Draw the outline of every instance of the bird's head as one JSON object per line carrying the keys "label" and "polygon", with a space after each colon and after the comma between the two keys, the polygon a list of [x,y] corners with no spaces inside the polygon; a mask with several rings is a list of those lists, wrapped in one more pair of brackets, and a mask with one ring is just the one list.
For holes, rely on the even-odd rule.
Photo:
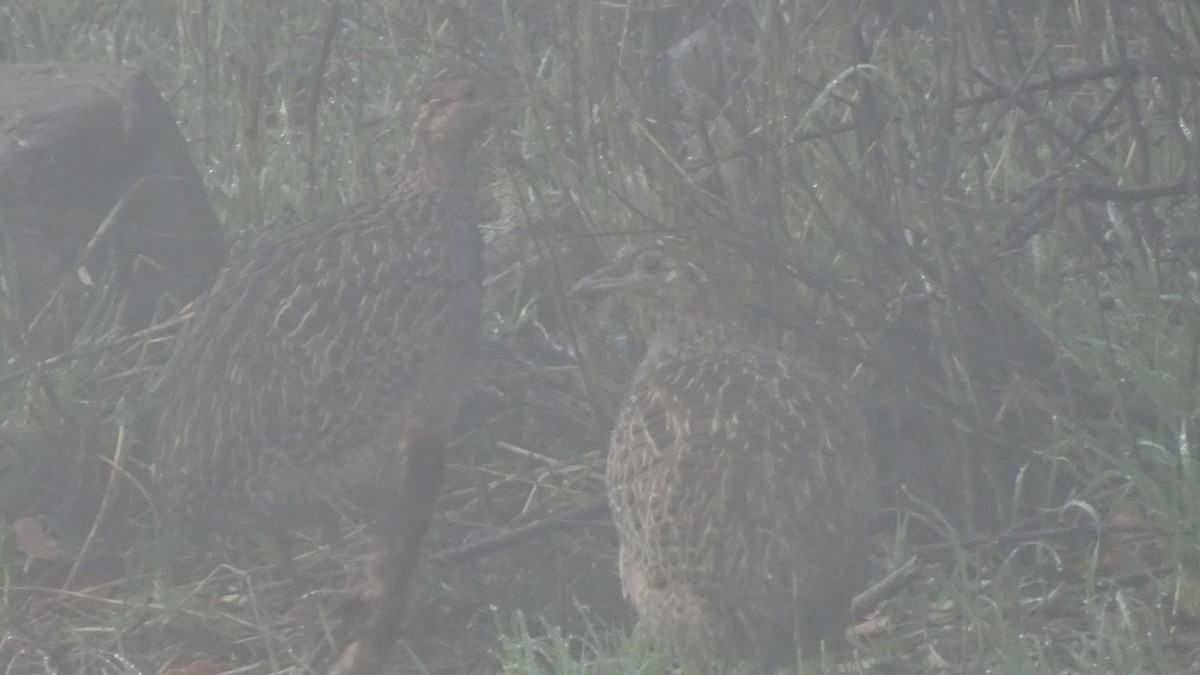
{"label": "bird's head", "polygon": [[635,243],[622,249],[608,266],[602,268],[582,279],[569,291],[568,297],[582,299],[604,293],[615,294],[633,300],[635,304],[645,304],[658,313],[663,311],[708,314],[720,297],[712,276],[707,270],[707,257],[695,243],[677,236],[661,236],[655,239]]}
{"label": "bird's head", "polygon": [[457,71],[443,71],[435,75],[423,88],[421,94],[422,103],[411,133],[414,151],[435,161],[450,163],[464,163],[482,144],[497,107],[498,97],[479,74]]}

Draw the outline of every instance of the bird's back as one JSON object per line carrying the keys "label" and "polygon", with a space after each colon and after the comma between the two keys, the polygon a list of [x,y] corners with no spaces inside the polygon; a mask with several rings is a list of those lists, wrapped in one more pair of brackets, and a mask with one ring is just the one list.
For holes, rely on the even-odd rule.
{"label": "bird's back", "polygon": [[158,467],[164,494],[177,510],[206,512],[210,505],[275,515],[304,512],[316,502],[366,493],[407,420],[422,417],[422,425],[449,426],[461,402],[478,332],[480,298],[478,221],[468,196],[416,170],[381,198],[353,206],[327,217],[267,230],[232,260],[200,303],[168,366],[159,438],[164,450]]}
{"label": "bird's back", "polygon": [[744,344],[719,341],[697,346],[679,345],[646,358],[640,366],[613,433],[607,471],[610,502],[622,545],[620,565],[624,585],[646,626],[678,654],[692,654],[701,661],[733,657],[784,664],[795,654],[793,635],[809,648],[845,626],[850,598],[862,580],[870,531],[876,509],[873,463],[868,453],[863,420],[841,386],[799,359]]}

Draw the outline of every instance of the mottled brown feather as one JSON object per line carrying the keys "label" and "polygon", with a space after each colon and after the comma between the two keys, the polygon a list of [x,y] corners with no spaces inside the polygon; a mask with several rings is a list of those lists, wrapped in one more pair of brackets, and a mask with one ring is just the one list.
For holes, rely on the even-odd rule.
{"label": "mottled brown feather", "polygon": [[603,290],[618,292],[648,311],[655,328],[612,433],[606,475],[611,511],[620,539],[619,571],[626,594],[640,616],[640,625],[681,660],[687,673],[703,672],[714,662],[752,661],[764,672],[794,661],[798,648],[810,649],[845,630],[851,598],[862,582],[877,504],[876,479],[862,415],[843,387],[812,364],[789,355],[753,346],[748,335],[721,310],[709,263],[694,245],[673,236],[625,249],[610,266],[579,282],[572,295]]}
{"label": "mottled brown feather", "polygon": [[357,204],[325,218],[270,227],[230,260],[179,339],[164,381],[165,400],[158,436],[162,451],[157,467],[160,490],[169,511],[219,530],[239,526],[248,517],[285,528],[305,521],[319,505],[352,500],[387,487],[372,484],[394,457],[401,437],[414,424],[436,437],[448,432],[463,399],[476,346],[480,313],[480,243],[468,157],[482,141],[489,105],[479,95],[466,96],[475,83],[449,78],[430,89],[413,130],[414,147],[394,185],[379,199]]}
{"label": "mottled brown feather", "polygon": [[333,675],[361,675],[380,672],[404,612],[408,587],[442,480],[445,446],[466,395],[477,350],[481,312],[481,240],[470,157],[482,142],[493,103],[474,78],[444,75],[427,89],[412,131],[413,146],[393,186],[381,198],[350,207],[330,217],[268,229],[233,257],[197,310],[167,366],[156,478],[165,512],[200,534],[239,532],[257,523],[285,542],[290,528],[313,522],[327,523],[330,508],[347,504],[372,510],[377,520],[377,547],[368,564],[357,630],[329,672]]}

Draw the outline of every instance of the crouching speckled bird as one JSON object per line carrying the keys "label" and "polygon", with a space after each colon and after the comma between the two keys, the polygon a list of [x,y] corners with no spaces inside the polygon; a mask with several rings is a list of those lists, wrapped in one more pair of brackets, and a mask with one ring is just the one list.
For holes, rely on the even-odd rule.
{"label": "crouching speckled bird", "polygon": [[797,652],[812,654],[823,640],[841,637],[850,616],[850,600],[863,583],[877,509],[876,475],[863,416],[842,386],[811,362],[755,346],[746,331],[722,312],[711,267],[697,246],[684,239],[670,236],[626,248],[609,266],[581,280],[571,291],[572,297],[601,292],[617,293],[650,316],[654,329],[612,432],[606,472],[607,492],[620,543],[619,570],[624,590],[639,615],[639,625],[674,655],[688,673],[705,673],[714,663],[750,661],[763,673],[796,662]]}

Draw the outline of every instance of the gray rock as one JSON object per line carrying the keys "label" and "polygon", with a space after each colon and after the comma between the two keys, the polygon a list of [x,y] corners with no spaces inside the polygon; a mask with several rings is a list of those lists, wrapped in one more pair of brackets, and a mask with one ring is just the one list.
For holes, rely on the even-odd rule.
{"label": "gray rock", "polygon": [[27,341],[41,354],[64,350],[87,319],[101,315],[119,330],[133,330],[149,324],[155,316],[179,307],[204,290],[226,258],[221,228],[166,103],[148,77],[137,69],[105,64],[0,65],[0,271]]}

